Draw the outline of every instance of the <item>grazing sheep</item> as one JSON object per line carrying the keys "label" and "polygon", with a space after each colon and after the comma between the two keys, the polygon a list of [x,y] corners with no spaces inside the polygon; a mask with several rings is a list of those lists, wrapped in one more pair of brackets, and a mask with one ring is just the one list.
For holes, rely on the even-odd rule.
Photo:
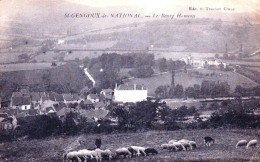
{"label": "grazing sheep", "polygon": [[193,147],[192,146],[191,141],[184,139],[179,140],[178,142],[182,143],[186,150],[192,150]]}
{"label": "grazing sheep", "polygon": [[151,155],[158,154],[158,151],[156,149],[152,148],[146,148],[145,151],[146,155],[150,155],[151,153]]}
{"label": "grazing sheep", "polygon": [[249,148],[250,147],[256,147],[257,145],[257,140],[255,139],[250,141],[249,141],[246,147],[248,150]]}
{"label": "grazing sheep", "polygon": [[163,144],[161,145],[162,149],[165,149],[169,151],[178,151],[178,148],[173,144]]}
{"label": "grazing sheep", "polygon": [[170,144],[178,141],[176,140],[172,139],[174,140],[170,140],[168,143]]}
{"label": "grazing sheep", "polygon": [[93,160],[92,159],[94,158],[93,153],[93,151],[85,149],[81,150],[79,150],[77,154],[78,157],[82,159],[84,160],[82,161],[87,161],[89,159]]}
{"label": "grazing sheep", "polygon": [[241,140],[237,142],[236,147],[237,148],[242,146],[246,146],[248,142],[245,140]]}
{"label": "grazing sheep", "polygon": [[102,161],[103,159],[107,160],[111,160],[112,158],[112,152],[108,149],[104,150],[102,150],[101,155]]}
{"label": "grazing sheep", "polygon": [[116,150],[116,157],[124,156],[124,158],[129,157],[131,157],[132,154],[131,153],[128,149],[129,148],[123,148],[125,147],[121,148],[120,148]]}
{"label": "grazing sheep", "polygon": [[132,150],[133,149],[135,153],[136,151],[136,155],[139,156],[141,155],[146,156],[145,149],[144,147],[138,146],[132,146],[128,149]]}
{"label": "grazing sheep", "polygon": [[204,144],[205,142],[206,146],[210,146],[212,142],[214,145],[215,141],[212,137],[207,136],[205,137],[204,138]]}
{"label": "grazing sheep", "polygon": [[63,158],[64,162],[66,162],[67,160],[70,161],[68,160],[75,161],[81,161],[81,160],[78,156],[78,152],[76,151],[70,151],[72,152],[65,153]]}
{"label": "grazing sheep", "polygon": [[131,153],[131,155],[132,157],[136,155],[137,153],[138,152],[131,147],[128,148],[128,149]]}
{"label": "grazing sheep", "polygon": [[192,149],[198,148],[197,147],[197,145],[195,141],[189,141],[189,142],[192,147]]}
{"label": "grazing sheep", "polygon": [[102,150],[98,148],[95,150],[91,151],[93,156],[94,156],[97,161],[101,161],[102,159],[101,154]]}
{"label": "grazing sheep", "polygon": [[180,142],[171,143],[176,146],[174,147],[177,147],[177,150],[180,151],[186,151],[186,149],[184,145],[182,145],[184,144]]}

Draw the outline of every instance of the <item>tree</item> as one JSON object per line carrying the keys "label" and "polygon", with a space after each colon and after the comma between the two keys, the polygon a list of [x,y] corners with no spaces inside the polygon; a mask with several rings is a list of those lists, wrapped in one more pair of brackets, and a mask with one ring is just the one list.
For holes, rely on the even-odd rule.
{"label": "tree", "polygon": [[168,91],[167,93],[168,89],[169,86],[160,86],[156,88],[155,93],[156,97],[159,98],[167,98],[168,96]]}
{"label": "tree", "polygon": [[78,130],[77,123],[75,122],[77,118],[77,115],[75,113],[71,112],[67,113],[65,116],[65,120],[62,126],[63,132],[64,132],[69,135],[73,135],[77,133]]}
{"label": "tree", "polygon": [[219,108],[219,104],[217,102],[213,102],[212,105],[211,103],[209,109],[212,110],[217,110]]}
{"label": "tree", "polygon": [[185,90],[185,96],[191,98],[195,98],[195,91],[193,87],[187,87]]}
{"label": "tree", "polygon": [[[92,59],[91,60],[88,65],[89,68],[91,72],[96,80],[100,81],[100,88],[109,88],[114,87],[115,83],[120,83],[119,73],[121,66],[121,60],[120,55],[116,54],[117,53],[113,53],[111,54],[102,54],[100,57]],[[102,68],[102,72],[101,70]]]}
{"label": "tree", "polygon": [[194,87],[194,98],[198,98],[200,95],[200,85],[198,84],[194,84],[193,89]]}
{"label": "tree", "polygon": [[90,61],[91,60],[87,57],[85,57],[82,61],[84,66],[87,67],[88,67],[88,65]]}
{"label": "tree", "polygon": [[164,72],[167,71],[167,60],[165,58],[162,58],[158,59],[157,63],[158,61],[158,65],[160,72]]}
{"label": "tree", "polygon": [[240,85],[237,85],[234,91],[237,95],[243,96],[244,94],[245,89]]}
{"label": "tree", "polygon": [[174,61],[170,59],[171,60],[167,61],[167,62],[168,71],[171,71],[180,69],[185,67],[186,63],[183,61],[179,61],[181,60]]}
{"label": "tree", "polygon": [[135,77],[139,78],[143,78],[152,76],[153,72],[154,73],[153,69],[149,66],[141,66],[137,68],[136,68],[131,71],[129,71],[129,74]]}
{"label": "tree", "polygon": [[174,97],[178,98],[182,98],[184,93],[183,86],[178,84],[177,84],[175,88],[174,89]]}
{"label": "tree", "polygon": [[[130,107],[129,110],[129,116],[131,120],[131,121],[135,126],[137,129],[140,128],[152,128],[153,125],[156,120],[157,112],[158,111],[156,111],[159,105],[159,103],[158,102],[144,101],[143,102],[139,102],[135,105]],[[143,113],[144,112],[146,113]]]}

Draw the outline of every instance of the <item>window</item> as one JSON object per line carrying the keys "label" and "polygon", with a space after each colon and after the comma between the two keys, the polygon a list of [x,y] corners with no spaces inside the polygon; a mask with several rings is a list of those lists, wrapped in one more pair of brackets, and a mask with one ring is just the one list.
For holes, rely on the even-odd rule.
{"label": "window", "polygon": [[27,108],[27,106],[25,106],[25,111]]}

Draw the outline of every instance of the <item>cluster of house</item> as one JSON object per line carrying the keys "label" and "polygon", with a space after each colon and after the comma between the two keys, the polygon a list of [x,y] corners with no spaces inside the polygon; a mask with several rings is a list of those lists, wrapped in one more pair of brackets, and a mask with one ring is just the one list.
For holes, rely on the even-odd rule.
{"label": "cluster of house", "polygon": [[193,67],[202,68],[208,66],[217,67],[222,64],[224,69],[225,67],[226,69],[227,64],[222,62],[223,61],[218,60],[214,58],[210,58],[206,60],[200,59],[195,59],[191,56],[189,56],[185,58],[181,58],[180,60],[185,62],[186,64],[191,66]]}
{"label": "cluster of house", "polygon": [[[40,115],[56,115],[60,118],[64,118],[67,112],[76,111],[83,114],[88,117],[94,114],[88,110],[97,110],[99,111],[93,113],[97,116],[100,116],[100,114],[108,114],[108,111],[105,111],[107,106],[114,102],[121,104],[127,103],[129,102],[134,103],[142,101],[147,99],[147,90],[144,86],[135,84],[133,85],[124,84],[119,86],[116,86],[114,90],[110,89],[102,89],[100,93],[96,94],[80,93],[81,94],[74,93],[70,93],[60,94],[53,92],[31,92],[27,89],[21,89],[17,92],[13,92],[10,101],[10,106],[6,107],[0,108],[0,120],[9,119],[14,116],[17,117],[22,117]],[[95,117],[95,115],[91,116]]]}

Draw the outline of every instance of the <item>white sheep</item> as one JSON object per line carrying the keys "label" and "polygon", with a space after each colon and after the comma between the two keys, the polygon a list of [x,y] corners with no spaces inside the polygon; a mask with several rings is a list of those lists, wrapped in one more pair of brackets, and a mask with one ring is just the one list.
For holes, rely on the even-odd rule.
{"label": "white sheep", "polygon": [[131,146],[128,150],[132,148],[136,153],[137,151],[137,156],[140,156],[141,154],[141,153],[145,156],[146,156],[145,149],[144,147],[138,146]]}
{"label": "white sheep", "polygon": [[237,148],[242,146],[246,146],[248,142],[245,140],[241,140],[237,142],[236,147]]}
{"label": "white sheep", "polygon": [[94,158],[93,153],[93,151],[88,150],[84,149],[83,150],[79,150],[77,154],[78,157],[82,157],[86,162],[88,159],[93,159]]}
{"label": "white sheep", "polygon": [[255,139],[250,141],[249,141],[246,147],[248,149],[250,147],[256,147],[257,145],[257,140]]}
{"label": "white sheep", "polygon": [[192,149],[192,145],[188,142],[190,141],[181,141],[181,140],[177,142],[181,143],[184,147],[185,149],[183,150],[191,150]]}
{"label": "white sheep", "polygon": [[177,142],[181,142],[184,146],[186,149],[187,151],[187,148],[190,148],[191,150],[197,147],[197,145],[195,141],[185,140],[187,139],[182,139]]}
{"label": "white sheep", "polygon": [[125,157],[130,157],[131,156],[131,152],[127,149],[129,148],[122,147],[124,148],[120,148],[116,150],[116,156],[118,157],[122,155]]}
{"label": "white sheep", "polygon": [[162,149],[166,149],[170,151],[174,150],[177,151],[178,149],[175,145],[171,143],[166,143],[168,144],[163,144],[161,145]]}
{"label": "white sheep", "polygon": [[167,143],[172,143],[177,142],[177,140],[173,140],[175,139],[171,140]]}
{"label": "white sheep", "polygon": [[96,158],[97,161],[102,161],[102,157],[101,156],[102,150],[98,148],[96,149],[91,151],[92,155]]}
{"label": "white sheep", "polygon": [[78,152],[76,151],[70,151],[72,152],[65,153],[64,156],[64,162],[66,162],[68,160],[72,160],[72,161],[76,159],[79,161],[81,161],[78,155]]}
{"label": "white sheep", "polygon": [[178,142],[173,142],[175,143],[171,143],[176,146],[179,151],[183,150],[186,151],[186,149],[183,144],[184,143]]}

